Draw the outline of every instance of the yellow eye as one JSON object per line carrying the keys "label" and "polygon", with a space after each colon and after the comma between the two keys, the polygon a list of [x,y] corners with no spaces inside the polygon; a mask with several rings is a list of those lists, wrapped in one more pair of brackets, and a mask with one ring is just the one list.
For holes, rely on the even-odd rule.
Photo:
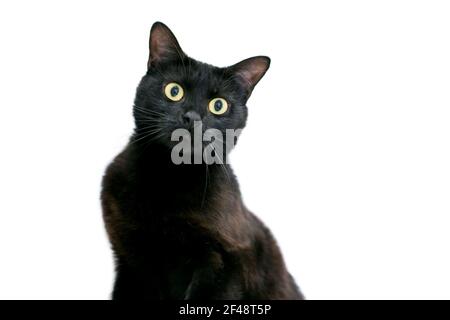
{"label": "yellow eye", "polygon": [[221,115],[225,113],[228,109],[228,104],[226,100],[222,98],[214,98],[209,102],[209,106],[208,107],[210,112],[217,115]]}
{"label": "yellow eye", "polygon": [[179,101],[183,98],[184,94],[184,91],[182,87],[178,83],[172,82],[168,84],[167,84],[164,89],[164,92],[167,98],[173,101]]}

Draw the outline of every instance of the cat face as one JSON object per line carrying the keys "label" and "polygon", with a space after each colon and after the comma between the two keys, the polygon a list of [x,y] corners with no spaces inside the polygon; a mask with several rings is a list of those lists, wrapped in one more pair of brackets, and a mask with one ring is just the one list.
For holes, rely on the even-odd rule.
{"label": "cat face", "polygon": [[251,94],[252,90],[268,69],[270,62],[268,57],[260,56],[247,59],[229,67],[221,68],[209,65],[195,60],[187,56],[182,50],[172,32],[164,24],[157,22],[152,27],[150,37],[150,54],[147,72],[138,86],[135,102],[134,113],[136,128],[135,138],[145,141],[152,141],[170,147],[177,143],[170,139],[174,130],[182,128],[192,133],[195,125],[200,124],[203,132],[209,129],[217,129],[225,135],[227,129],[244,129],[247,117],[247,110],[246,103]]}

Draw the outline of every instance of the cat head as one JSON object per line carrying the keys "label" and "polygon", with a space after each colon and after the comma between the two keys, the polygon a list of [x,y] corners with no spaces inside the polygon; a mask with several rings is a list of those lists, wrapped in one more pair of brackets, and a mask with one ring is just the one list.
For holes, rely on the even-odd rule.
{"label": "cat head", "polygon": [[177,129],[185,129],[189,132],[193,132],[195,125],[201,123],[203,132],[209,129],[216,129],[225,135],[227,129],[235,130],[244,128],[247,118],[247,109],[246,104],[255,86],[263,76],[269,67],[270,59],[264,56],[252,57],[228,67],[217,67],[192,59],[185,54],[174,35],[167,26],[157,21],[151,28],[149,45],[150,49],[147,72],[139,84],[135,100],[134,113],[136,128],[135,139],[161,144],[170,148],[174,146],[177,142],[172,141],[172,133]]}

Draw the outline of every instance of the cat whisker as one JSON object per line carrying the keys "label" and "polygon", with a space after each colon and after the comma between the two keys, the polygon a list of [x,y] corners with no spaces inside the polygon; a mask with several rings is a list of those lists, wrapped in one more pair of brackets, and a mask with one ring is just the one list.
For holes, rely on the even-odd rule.
{"label": "cat whisker", "polygon": [[189,64],[188,65],[188,74],[190,77],[191,71],[191,63],[192,65],[191,59],[188,59]]}
{"label": "cat whisker", "polygon": [[134,140],[130,142],[130,144],[134,144],[142,140],[150,137],[155,135],[156,134],[161,134],[162,132],[162,128],[157,128],[155,129],[146,131],[139,133],[136,134],[137,139],[132,139]]}
{"label": "cat whisker", "polygon": [[134,105],[135,110],[142,113],[152,115],[166,115],[166,113],[164,113],[157,111],[149,109],[147,109],[140,107],[136,105]]}
{"label": "cat whisker", "polygon": [[205,174],[205,187],[204,187],[202,199],[201,204],[201,208],[203,208],[204,202],[205,202],[207,189],[208,183],[208,164],[205,164],[205,169],[206,167]]}
{"label": "cat whisker", "polygon": [[211,146],[215,152],[216,156],[218,157],[220,161],[219,160],[219,165],[222,170],[226,176],[229,183],[231,184],[231,177],[229,175],[228,170],[224,163],[223,158],[223,154],[221,157],[219,154],[215,148],[214,148],[213,144],[209,144],[209,146]]}
{"label": "cat whisker", "polygon": [[183,66],[185,76],[187,76],[187,72],[186,67],[184,62],[184,58],[185,56],[180,50],[178,46],[175,42],[176,41],[172,39],[170,40],[172,45],[175,49],[180,60]]}
{"label": "cat whisker", "polygon": [[147,129],[156,129],[161,130],[165,128],[165,126],[164,124],[159,122],[157,123],[151,122],[153,123],[149,123],[148,125],[136,127],[135,130],[136,131],[145,132],[149,130]]}
{"label": "cat whisker", "polygon": [[155,70],[159,73],[164,80],[164,81],[168,81],[168,79],[166,77],[158,67],[159,66],[155,65],[153,66]]}

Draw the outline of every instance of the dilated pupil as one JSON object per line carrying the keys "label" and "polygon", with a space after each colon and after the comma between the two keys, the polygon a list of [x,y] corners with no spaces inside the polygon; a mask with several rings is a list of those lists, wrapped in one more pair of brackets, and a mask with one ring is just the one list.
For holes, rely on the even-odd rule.
{"label": "dilated pupil", "polygon": [[175,97],[176,96],[177,96],[179,92],[179,87],[177,86],[175,86],[171,88],[170,92],[171,96]]}
{"label": "dilated pupil", "polygon": [[219,112],[222,108],[223,104],[221,100],[217,100],[216,102],[215,100],[214,107],[215,111]]}

